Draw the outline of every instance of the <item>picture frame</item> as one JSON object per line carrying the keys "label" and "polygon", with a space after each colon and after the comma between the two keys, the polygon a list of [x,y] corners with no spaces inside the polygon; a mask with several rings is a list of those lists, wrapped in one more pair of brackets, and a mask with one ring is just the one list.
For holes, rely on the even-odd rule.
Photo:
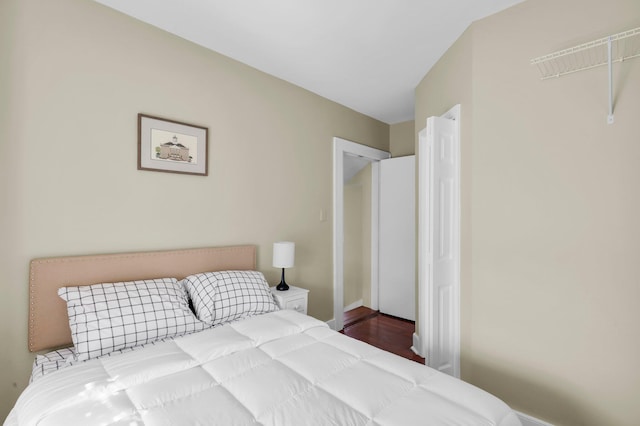
{"label": "picture frame", "polygon": [[139,113],[138,118],[138,170],[142,170],[208,176],[208,128],[196,125]]}

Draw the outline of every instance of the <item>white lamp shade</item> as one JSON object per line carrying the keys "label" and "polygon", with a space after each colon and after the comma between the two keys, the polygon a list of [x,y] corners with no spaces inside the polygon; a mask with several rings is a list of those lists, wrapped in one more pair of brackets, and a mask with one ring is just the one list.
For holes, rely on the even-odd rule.
{"label": "white lamp shade", "polygon": [[273,246],[273,267],[284,268],[289,268],[294,266],[295,254],[295,242],[276,242]]}

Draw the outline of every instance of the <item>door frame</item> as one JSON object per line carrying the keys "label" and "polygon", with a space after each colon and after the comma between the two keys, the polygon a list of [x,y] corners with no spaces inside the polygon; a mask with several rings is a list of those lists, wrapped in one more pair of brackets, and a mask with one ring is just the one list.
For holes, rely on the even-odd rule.
{"label": "door frame", "polygon": [[[432,352],[438,342],[433,341],[433,331],[434,323],[430,319],[436,305],[440,302],[434,299],[432,284],[428,275],[430,271],[425,265],[423,258],[432,230],[427,226],[429,218],[425,216],[427,207],[427,197],[422,196],[422,191],[430,187],[428,174],[426,168],[429,158],[423,155],[421,151],[423,145],[422,140],[427,135],[422,133],[425,129],[419,133],[418,186],[418,275],[418,332],[414,333],[412,349],[421,356],[425,357]],[[451,317],[452,322],[451,333],[447,338],[452,342],[453,350],[453,376],[460,378],[460,372],[460,236],[460,178],[460,151],[461,108],[459,103],[440,117],[453,120],[456,124],[456,135],[455,140],[457,184],[455,188],[456,193],[454,198],[455,206],[452,220],[454,225],[453,250],[456,266],[455,277],[453,285],[453,299]]]}
{"label": "door frame", "polygon": [[378,161],[392,157],[390,153],[353,142],[334,136],[333,141],[333,317],[333,321],[327,322],[335,330],[342,330],[344,326],[344,200],[344,154],[351,154],[360,156],[372,160],[372,208],[371,231],[371,287],[372,303],[377,308],[378,272],[378,175]]}

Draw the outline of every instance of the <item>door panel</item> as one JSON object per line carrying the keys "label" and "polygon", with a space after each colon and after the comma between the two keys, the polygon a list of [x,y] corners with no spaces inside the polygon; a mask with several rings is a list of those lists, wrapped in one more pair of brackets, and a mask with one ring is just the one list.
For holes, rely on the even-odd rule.
{"label": "door panel", "polygon": [[457,223],[458,207],[458,180],[457,161],[458,154],[456,121],[439,117],[429,117],[427,121],[427,134],[426,143],[431,151],[429,162],[425,163],[428,186],[420,191],[428,191],[428,210],[420,213],[430,215],[424,222],[431,230],[428,241],[428,247],[423,255],[428,257],[425,263],[429,265],[429,273],[426,277],[428,294],[435,299],[430,304],[431,312],[427,313],[428,322],[426,329],[428,336],[427,364],[438,370],[454,376],[458,374],[457,369],[455,340],[457,324],[456,317],[458,310],[456,306],[457,301],[458,247]]}
{"label": "door panel", "polygon": [[389,159],[380,161],[379,236],[379,310],[383,313],[415,321],[415,165],[415,156],[408,156]]}

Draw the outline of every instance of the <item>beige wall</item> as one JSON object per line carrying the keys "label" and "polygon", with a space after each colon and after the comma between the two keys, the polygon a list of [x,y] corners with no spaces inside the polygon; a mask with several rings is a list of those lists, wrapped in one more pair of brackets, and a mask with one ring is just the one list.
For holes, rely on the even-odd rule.
{"label": "beige wall", "polygon": [[390,152],[393,157],[398,157],[411,155],[415,155],[415,142],[416,138],[415,129],[415,122],[412,120],[404,122],[390,125]]}
{"label": "beige wall", "polygon": [[[0,419],[5,416],[28,379],[32,357],[26,350],[28,263],[34,257],[251,243],[258,245],[258,267],[272,284],[278,281],[279,271],[271,266],[271,244],[280,239],[296,241],[296,266],[286,273],[289,283],[310,289],[309,313],[325,321],[332,317],[331,219],[320,222],[320,210],[331,211],[332,177],[332,137],[337,136],[388,151],[389,126],[238,63],[87,0],[5,0],[1,3],[0,110],[3,236],[0,248],[0,366]],[[209,177],[137,171],[137,113],[142,112],[209,127]],[[162,232],[167,216],[181,221],[180,233]]]}
{"label": "beige wall", "polygon": [[372,176],[370,163],[362,169],[348,182],[344,186],[344,306],[346,307],[361,300],[364,306],[371,307],[371,301],[371,193],[372,189],[371,180]]}
{"label": "beige wall", "polygon": [[418,86],[416,93],[416,123],[422,123],[428,115],[443,113],[455,103],[462,103],[462,293],[463,315],[462,338],[463,378],[500,396],[517,409],[559,425],[636,425],[640,416],[640,370],[636,366],[640,353],[639,265],[640,241],[640,191],[636,188],[640,178],[640,59],[615,65],[615,124],[607,125],[606,67],[547,81],[540,81],[535,67],[529,65],[530,58],[638,26],[640,3],[636,0],[599,1],[595,0],[531,0],[475,23]]}
{"label": "beige wall", "polygon": [[363,211],[363,188],[361,184],[351,183],[345,183],[343,191],[344,199],[344,241],[344,256],[343,260],[344,264],[343,275],[344,282],[343,289],[343,305],[346,307],[361,299],[363,287],[362,266],[363,257],[362,248],[363,229],[361,219]]}

